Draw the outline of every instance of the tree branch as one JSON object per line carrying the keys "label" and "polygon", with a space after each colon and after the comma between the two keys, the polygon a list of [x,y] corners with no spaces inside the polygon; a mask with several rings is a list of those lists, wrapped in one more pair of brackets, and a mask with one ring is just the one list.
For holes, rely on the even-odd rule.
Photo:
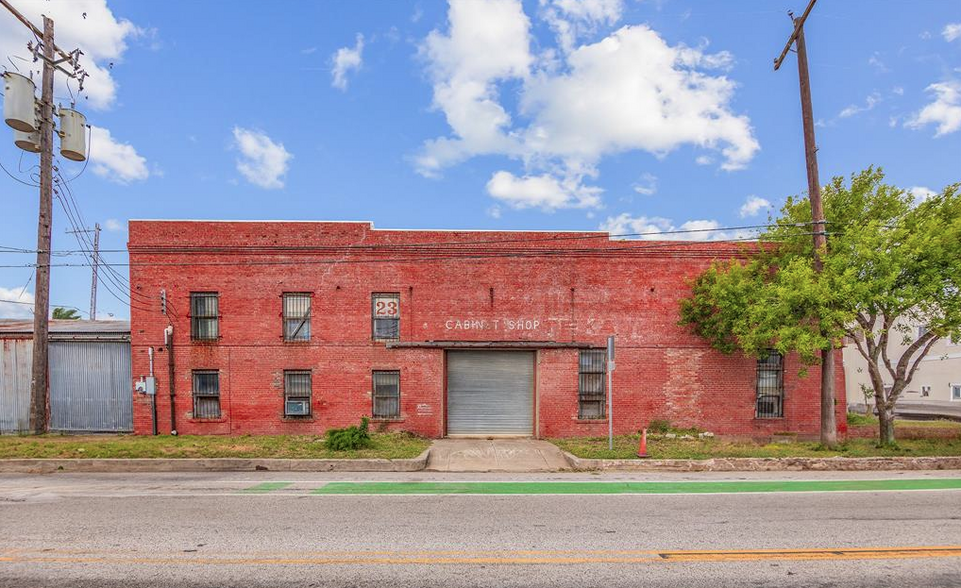
{"label": "tree branch", "polygon": [[898,372],[900,376],[905,377],[904,372],[911,361],[911,356],[921,348],[921,353],[915,358],[910,370],[904,379],[909,382],[918,366],[920,361],[925,357],[938,338],[935,334],[930,331],[919,338],[910,346],[906,349],[898,363]]}

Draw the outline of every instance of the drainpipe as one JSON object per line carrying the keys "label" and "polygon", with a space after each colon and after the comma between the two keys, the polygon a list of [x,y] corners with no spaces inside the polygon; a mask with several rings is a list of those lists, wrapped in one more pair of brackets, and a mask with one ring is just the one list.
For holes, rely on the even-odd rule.
{"label": "drainpipe", "polygon": [[173,338],[173,325],[168,325],[164,331],[164,339],[168,352],[168,372],[170,403],[170,421],[171,435],[177,436],[176,423],[175,398],[175,368]]}
{"label": "drainpipe", "polygon": [[154,382],[154,388],[151,394],[152,426],[152,433],[155,437],[158,433],[157,426],[156,386],[155,388],[154,365],[154,349],[152,346],[148,348],[149,364],[149,375],[152,382]]}

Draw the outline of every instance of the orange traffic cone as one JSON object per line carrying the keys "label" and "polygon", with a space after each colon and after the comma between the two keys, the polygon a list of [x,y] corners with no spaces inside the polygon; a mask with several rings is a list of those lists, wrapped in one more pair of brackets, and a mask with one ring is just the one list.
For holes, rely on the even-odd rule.
{"label": "orange traffic cone", "polygon": [[641,430],[642,432],[640,442],[637,454],[638,458],[648,458],[646,446],[647,444],[646,438],[647,436],[647,428]]}

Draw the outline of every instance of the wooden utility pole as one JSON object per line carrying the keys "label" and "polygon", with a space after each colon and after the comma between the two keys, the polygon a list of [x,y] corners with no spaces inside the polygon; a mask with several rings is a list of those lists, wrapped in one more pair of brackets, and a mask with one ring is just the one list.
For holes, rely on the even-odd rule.
{"label": "wooden utility pole", "polygon": [[[31,42],[26,46],[34,52],[35,62],[38,58],[43,62],[39,119],[40,151],[40,188],[36,269],[36,288],[35,292],[30,415],[29,426],[32,433],[45,433],[47,426],[48,370],[49,297],[52,222],[53,162],[54,136],[54,73],[58,70],[72,77],[80,79],[80,90],[86,73],[78,66],[79,49],[67,54],[54,44],[54,21],[44,15],[42,31],[16,10],[8,0],[0,0],[0,4],[41,40],[41,46],[35,49]],[[59,66],[65,63],[73,67],[72,72]]]}
{"label": "wooden utility pole", "polygon": [[[814,267],[819,274],[823,268],[821,252],[826,250],[827,244],[824,214],[820,189],[814,121],[807,56],[803,26],[817,0],[811,0],[800,18],[793,18],[794,30],[779,57],[775,59],[774,69],[778,70],[793,43],[796,49],[798,65],[801,105],[809,197],[812,214],[812,228],[814,247]],[[831,446],[836,445],[837,440],[835,405],[834,351],[833,347],[822,351],[821,384],[821,422],[820,437],[822,445]]]}
{"label": "wooden utility pole", "polygon": [[45,433],[47,425],[49,299],[52,217],[52,177],[54,134],[53,109],[54,57],[54,22],[44,15],[42,40],[43,62],[40,114],[40,194],[36,267],[37,280],[35,293],[30,416],[29,429],[36,434]]}

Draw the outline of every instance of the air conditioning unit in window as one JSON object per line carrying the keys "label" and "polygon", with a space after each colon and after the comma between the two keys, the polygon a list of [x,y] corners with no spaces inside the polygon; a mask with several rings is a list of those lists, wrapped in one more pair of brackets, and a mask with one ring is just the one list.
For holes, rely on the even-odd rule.
{"label": "air conditioning unit in window", "polygon": [[309,401],[303,400],[287,400],[285,411],[287,416],[305,416],[310,414],[310,406]]}

